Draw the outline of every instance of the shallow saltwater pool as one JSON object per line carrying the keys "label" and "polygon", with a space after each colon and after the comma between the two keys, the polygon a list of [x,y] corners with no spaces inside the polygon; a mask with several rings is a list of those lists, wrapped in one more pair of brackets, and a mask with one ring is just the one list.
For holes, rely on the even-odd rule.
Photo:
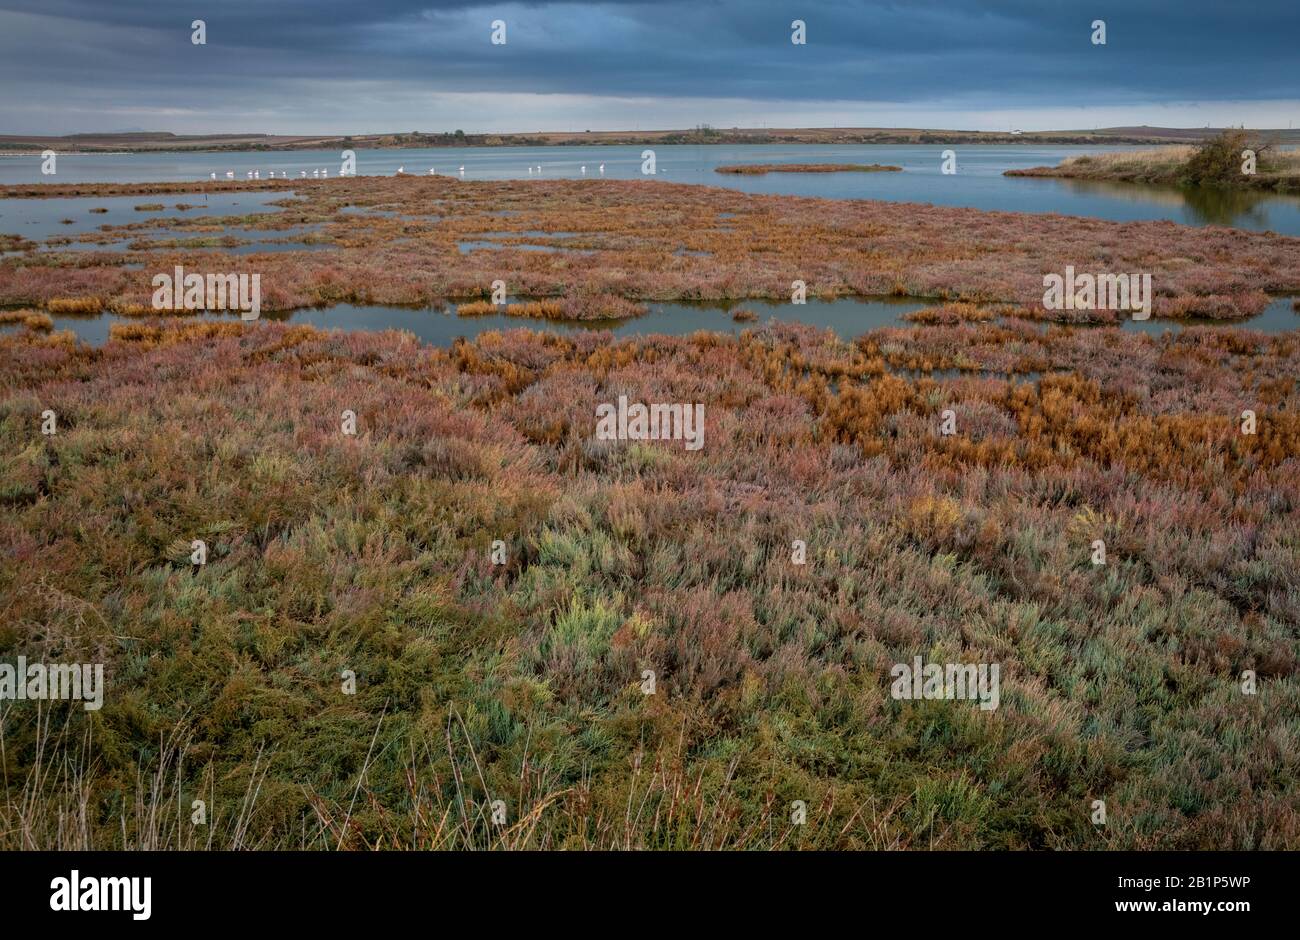
{"label": "shallow saltwater pool", "polygon": [[[442,311],[425,307],[338,304],[333,306],[263,314],[262,319],[309,324],[322,329],[365,330],[404,329],[431,345],[448,346],[458,337],[473,338],[487,331],[524,328],[559,333],[606,330],[618,336],[661,334],[684,335],[703,330],[736,334],[774,320],[828,328],[845,340],[877,328],[910,325],[901,315],[939,302],[912,298],[844,298],[833,301],[811,300],[802,305],[751,300],[720,304],[698,303],[653,303],[645,316],[615,321],[551,321],[501,315],[459,317],[453,304]],[[1289,298],[1276,298],[1263,312],[1252,318],[1231,321],[1173,320],[1121,321],[1120,329],[1154,334],[1196,326],[1214,326],[1274,333],[1300,328],[1300,315],[1293,311]],[[140,322],[137,318],[106,314],[52,316],[56,330],[72,330],[82,341],[95,345],[106,343],[112,323]],[[238,320],[238,313],[196,314],[198,319],[211,321]],[[742,307],[758,315],[756,320],[742,322],[732,319],[731,312]],[[1076,329],[1101,329],[1106,327],[1080,326]]]}

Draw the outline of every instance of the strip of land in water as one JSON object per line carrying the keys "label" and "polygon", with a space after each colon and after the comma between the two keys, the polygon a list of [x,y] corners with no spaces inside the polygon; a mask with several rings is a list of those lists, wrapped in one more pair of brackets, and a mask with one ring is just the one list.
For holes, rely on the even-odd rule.
{"label": "strip of land in water", "polygon": [[901,171],[902,167],[893,165],[873,164],[734,164],[715,167],[715,172],[725,174],[752,175],[763,175],[769,173],[825,173],[848,172],[888,172]]}
{"label": "strip of land in water", "polygon": [[1198,148],[1187,146],[1172,146],[1151,150],[1080,155],[1067,158],[1055,167],[1040,167],[1005,170],[1004,176],[1111,181],[1174,186],[1197,185],[1216,185],[1232,188],[1288,193],[1300,193],[1300,151],[1269,149],[1257,153],[1251,173],[1241,169],[1249,164],[1243,154],[1247,147],[1243,145],[1232,149],[1226,156],[1228,164],[1214,180],[1206,180],[1196,175],[1190,167]]}

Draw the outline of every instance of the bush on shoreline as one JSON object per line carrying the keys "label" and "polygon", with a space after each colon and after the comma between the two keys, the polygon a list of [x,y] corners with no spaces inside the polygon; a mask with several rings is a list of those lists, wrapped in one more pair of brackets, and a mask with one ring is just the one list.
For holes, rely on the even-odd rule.
{"label": "bush on shoreline", "polygon": [[[1300,192],[1300,149],[1278,150],[1270,142],[1253,139],[1246,131],[1228,129],[1196,146],[1173,145],[1150,150],[1093,154],[1067,158],[1055,167],[1006,170],[1006,176],[1047,177],[1105,180],[1175,186],[1198,186],[1231,189],[1256,189],[1283,192]],[[1243,153],[1252,150],[1256,157],[1256,173],[1243,173]]]}

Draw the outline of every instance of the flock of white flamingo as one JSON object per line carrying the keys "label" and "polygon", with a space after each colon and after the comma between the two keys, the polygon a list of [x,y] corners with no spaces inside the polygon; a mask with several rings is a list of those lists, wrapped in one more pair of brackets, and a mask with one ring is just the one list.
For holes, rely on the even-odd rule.
{"label": "flock of white flamingo", "polygon": [[[328,178],[329,172],[327,168],[318,168],[311,171],[311,178]],[[277,171],[269,170],[267,179],[289,179],[288,171],[280,171],[277,178]],[[527,171],[529,176],[542,176],[542,165],[529,165]],[[246,174],[246,180],[258,180],[262,179],[260,170],[248,170]],[[227,170],[224,179],[233,180],[237,177],[234,170]],[[458,169],[459,176],[463,178],[465,174],[465,166],[461,165]],[[405,175],[404,165],[397,168],[396,175]],[[605,172],[605,164],[601,163],[598,168],[599,173],[603,176]],[[585,176],[587,169],[587,165],[580,165],[580,173]],[[300,178],[307,178],[308,170],[300,170]],[[218,174],[213,171],[210,175],[210,180],[218,180]],[[429,175],[437,175],[435,168],[429,167]]]}
{"label": "flock of white flamingo", "polygon": [[[328,178],[328,168],[312,169],[311,178]],[[289,179],[288,171],[280,171],[278,177],[276,171],[272,170],[268,172],[268,179]],[[245,175],[247,180],[258,180],[262,179],[260,170],[248,170]],[[225,179],[233,181],[236,177],[236,172],[228,169],[225,173]],[[307,170],[300,170],[300,178],[307,178]],[[218,180],[218,175],[213,171],[210,175],[210,180]],[[340,176],[345,175],[340,172]]]}

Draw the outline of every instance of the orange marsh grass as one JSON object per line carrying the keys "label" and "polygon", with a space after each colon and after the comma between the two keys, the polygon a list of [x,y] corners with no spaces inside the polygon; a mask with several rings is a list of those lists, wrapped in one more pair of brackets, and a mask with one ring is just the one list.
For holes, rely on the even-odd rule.
{"label": "orange marsh grass", "polygon": [[46,307],[51,313],[62,314],[96,314],[103,311],[105,304],[101,298],[93,296],[83,297],[65,297],[53,298],[47,302]]}

